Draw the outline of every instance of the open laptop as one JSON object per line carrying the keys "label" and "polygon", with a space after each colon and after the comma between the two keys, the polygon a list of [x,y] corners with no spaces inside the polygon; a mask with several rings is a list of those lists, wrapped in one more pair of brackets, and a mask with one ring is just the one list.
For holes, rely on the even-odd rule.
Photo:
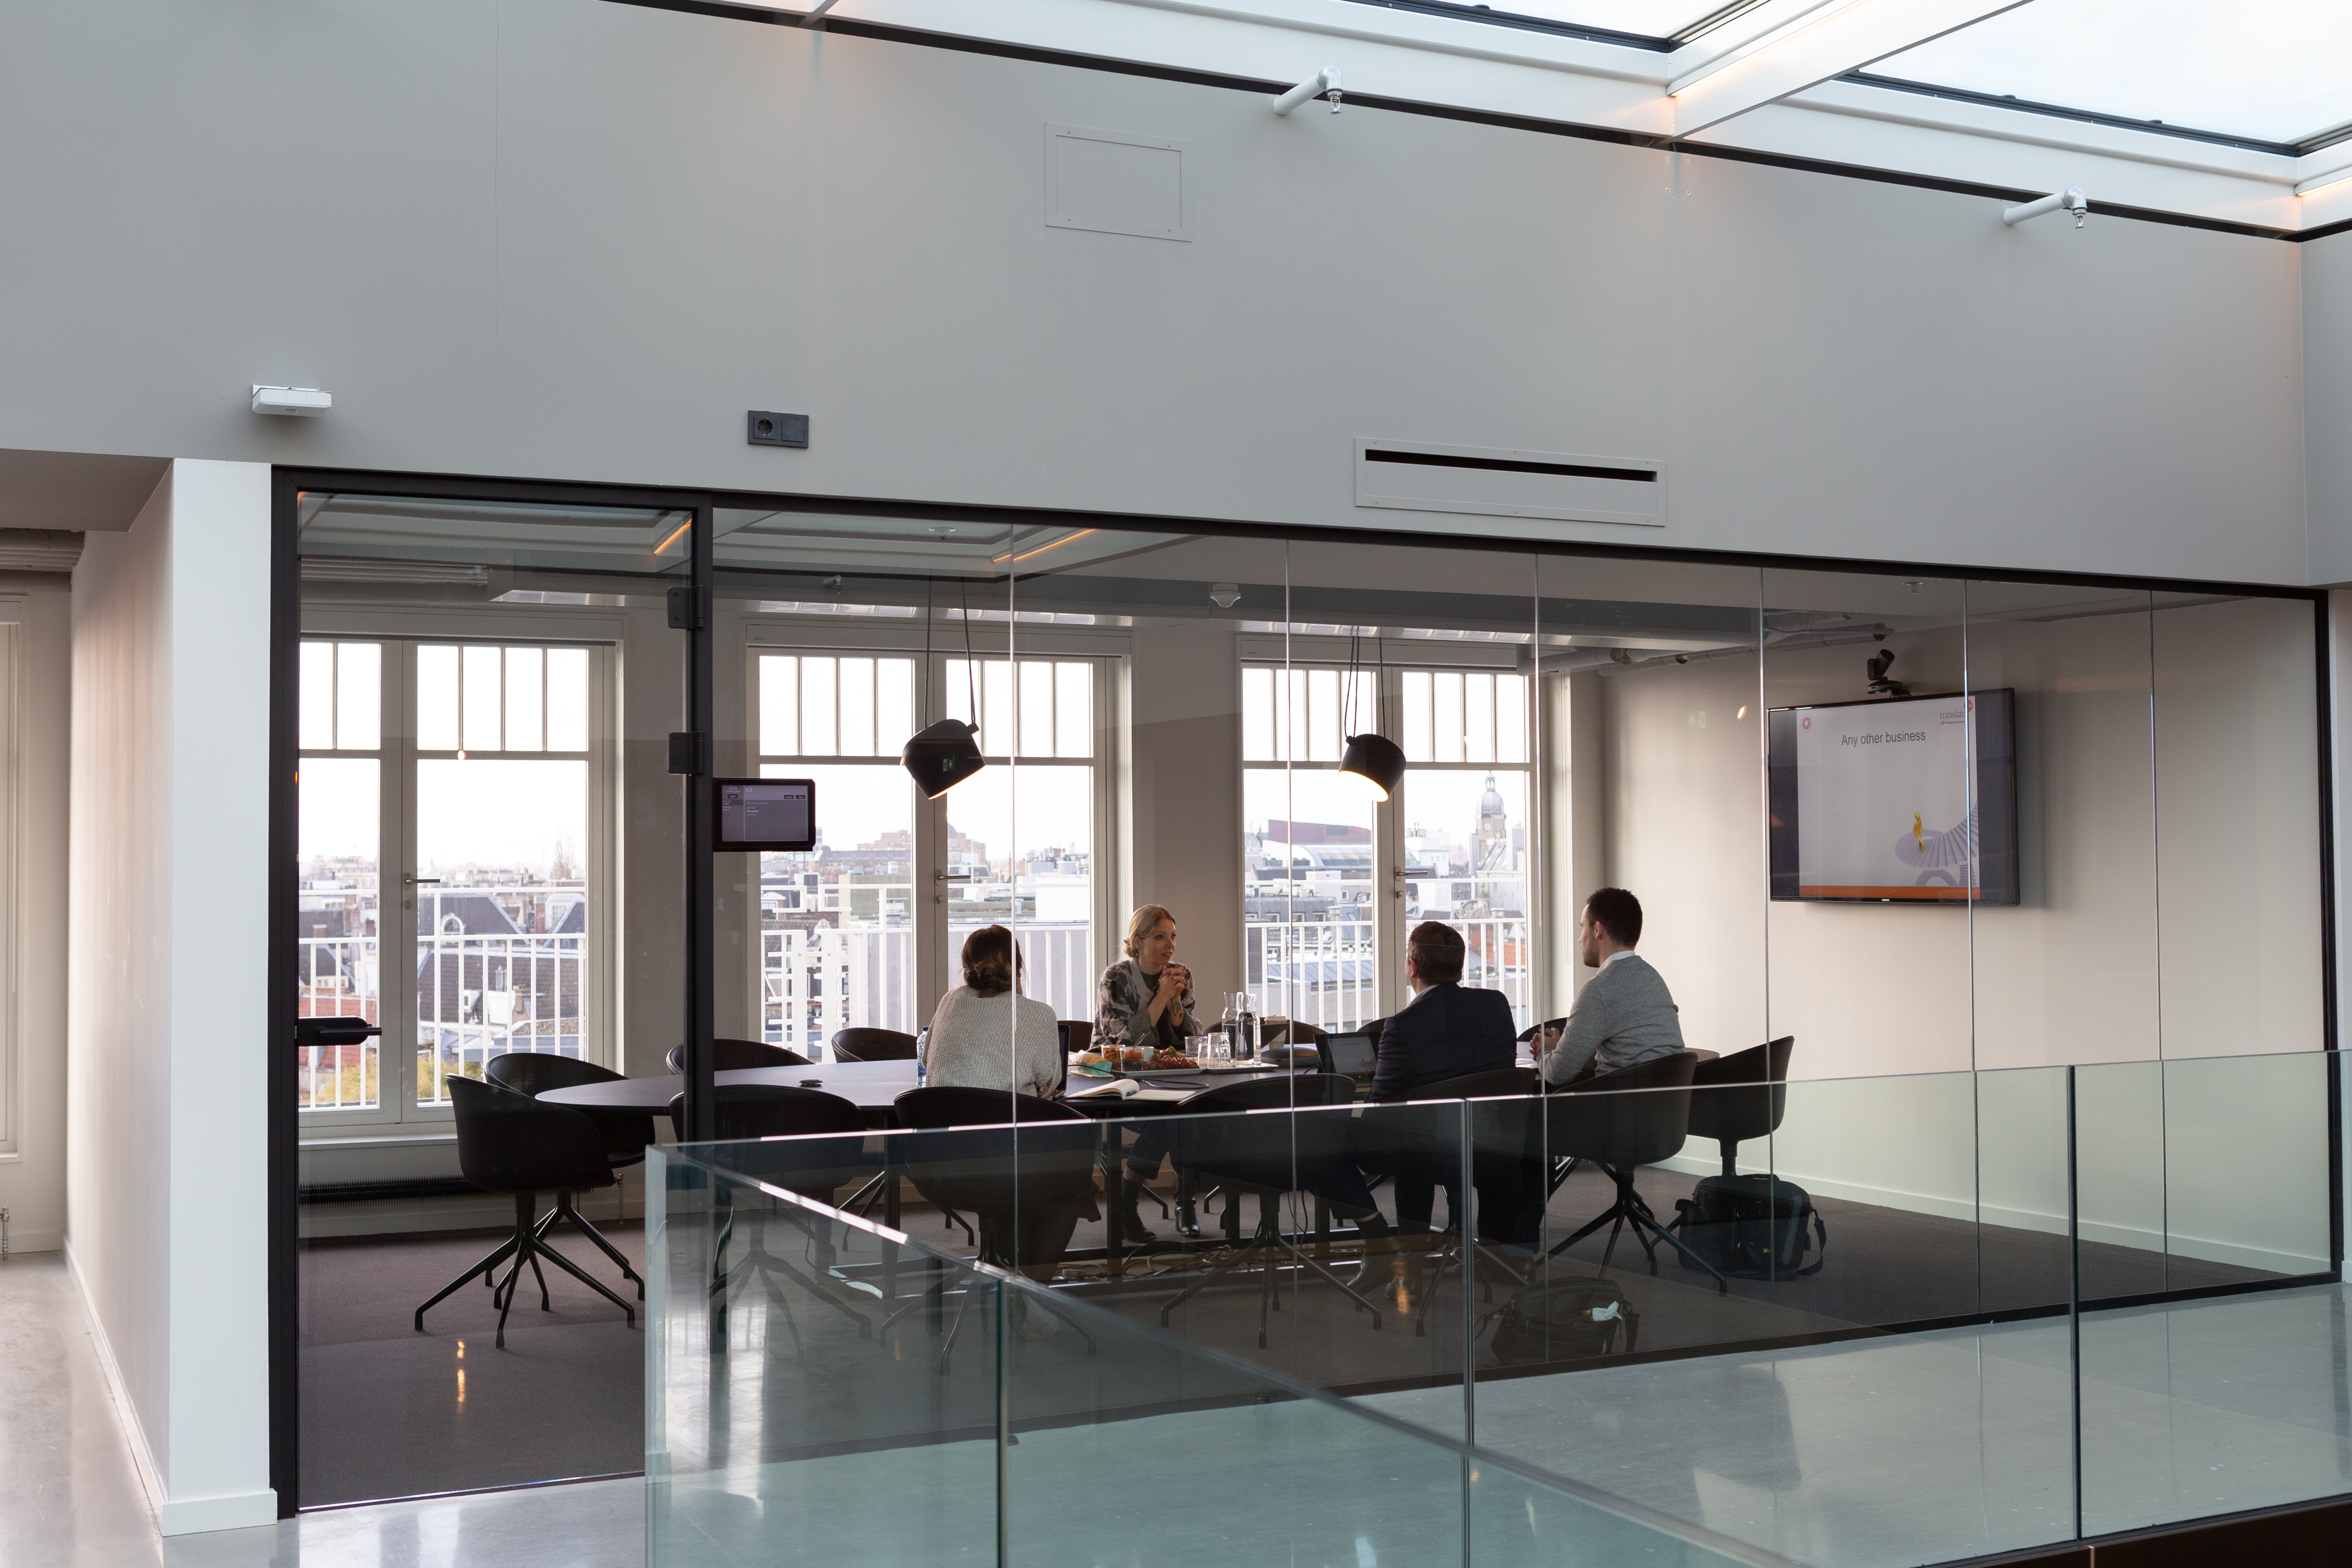
{"label": "open laptop", "polygon": [[1328,1034],[1318,1047],[1321,1070],[1367,1080],[1373,1075],[1377,1053],[1376,1037],[1367,1031]]}

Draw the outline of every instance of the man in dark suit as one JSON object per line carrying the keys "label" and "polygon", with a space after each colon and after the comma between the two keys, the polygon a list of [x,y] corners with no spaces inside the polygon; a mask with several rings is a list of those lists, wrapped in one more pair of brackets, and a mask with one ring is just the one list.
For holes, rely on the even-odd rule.
{"label": "man in dark suit", "polygon": [[[1414,928],[1408,939],[1405,972],[1414,997],[1402,1010],[1375,1025],[1377,1045],[1371,1100],[1408,1100],[1429,1084],[1514,1065],[1517,1042],[1509,1001],[1498,992],[1460,986],[1466,948],[1461,934],[1451,927],[1429,921]],[[1358,1161],[1367,1170],[1391,1173],[1399,1237],[1426,1237],[1431,1227],[1436,1187],[1446,1188],[1450,1218],[1458,1225],[1463,1209],[1457,1182],[1444,1180],[1436,1169],[1444,1161],[1444,1138],[1419,1135],[1414,1112],[1370,1113],[1360,1121]],[[1377,1275],[1387,1260],[1367,1256],[1366,1270]]]}
{"label": "man in dark suit", "polygon": [[1465,939],[1452,926],[1425,921],[1409,935],[1404,973],[1414,997],[1407,1006],[1378,1025],[1377,1053],[1370,1098],[1376,1101],[1407,1100],[1415,1089],[1446,1079],[1514,1065],[1517,1030],[1508,1001],[1500,992],[1460,986],[1465,954]]}

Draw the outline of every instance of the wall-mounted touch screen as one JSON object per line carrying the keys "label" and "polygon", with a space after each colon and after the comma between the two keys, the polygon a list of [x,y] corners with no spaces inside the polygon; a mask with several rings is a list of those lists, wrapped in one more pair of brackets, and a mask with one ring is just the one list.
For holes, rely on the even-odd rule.
{"label": "wall-mounted touch screen", "polygon": [[815,848],[816,837],[814,781],[807,779],[721,778],[713,781],[717,797],[717,824],[713,848],[719,851],[805,852]]}
{"label": "wall-mounted touch screen", "polygon": [[1777,900],[2019,903],[2013,691],[2000,689],[1773,710],[1769,728],[1769,789],[1772,897]]}

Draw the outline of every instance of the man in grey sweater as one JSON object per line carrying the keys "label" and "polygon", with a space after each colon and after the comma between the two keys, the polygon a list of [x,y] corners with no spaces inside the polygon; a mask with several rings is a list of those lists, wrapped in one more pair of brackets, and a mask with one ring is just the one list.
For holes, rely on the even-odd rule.
{"label": "man in grey sweater", "polygon": [[1604,887],[1589,897],[1578,931],[1582,963],[1600,972],[1585,984],[1563,1026],[1544,1028],[1540,1068],[1545,1082],[1554,1086],[1667,1056],[1685,1048],[1676,1007],[1663,977],[1633,951],[1641,934],[1643,917],[1640,902],[1626,889]]}

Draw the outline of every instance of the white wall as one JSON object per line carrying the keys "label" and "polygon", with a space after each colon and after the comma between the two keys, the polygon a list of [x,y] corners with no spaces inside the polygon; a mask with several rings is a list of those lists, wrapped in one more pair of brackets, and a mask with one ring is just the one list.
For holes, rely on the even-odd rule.
{"label": "white wall", "polygon": [[[1769,903],[1764,893],[1755,708],[1757,665],[1745,656],[1584,678],[1605,715],[1603,801],[1609,875],[1645,900],[1644,952],[1673,986],[1691,1045],[1727,1052],[1783,1033],[1797,1037],[1790,1111],[1779,1138],[1741,1156],[1832,1195],[2061,1232],[2065,1214],[2064,1064],[2079,1064],[2077,1137],[2084,1236],[2095,1240],[2290,1272],[2326,1267],[2326,1192],[2310,1178],[2326,1161],[2313,616],[2294,601],[2168,602],[2142,613],[2049,615],[2032,601],[2059,591],[1974,584],[1966,654],[1971,684],[2016,689],[2022,903],[1963,909]],[[1860,695],[1864,644],[1768,654],[1768,703],[1844,700]],[[1899,673],[1926,691],[1961,685],[1961,639],[1956,627],[1890,635]],[[1712,1144],[1685,1151],[1686,1169],[1716,1169]]]}
{"label": "white wall", "polygon": [[130,1423],[131,1442],[167,1534],[267,1522],[277,1510],[268,1482],[266,868],[269,612],[268,601],[268,469],[257,465],[176,461],[128,533],[92,535],[75,576],[68,1047],[68,1254]]}
{"label": "white wall", "polygon": [[70,631],[67,579],[56,574],[0,575],[0,616],[10,616],[13,731],[0,738],[0,751],[12,769],[14,822],[0,826],[10,839],[0,866],[13,866],[15,1015],[6,1026],[16,1053],[10,1152],[0,1154],[0,1205],[9,1209],[11,1252],[53,1250],[62,1246],[66,1225],[66,930],[56,915],[68,902],[67,813]]}
{"label": "white wall", "polygon": [[[1255,94],[624,5],[552,0],[324,0],[298,6],[131,0],[25,10],[0,66],[0,191],[18,231],[48,237],[0,256],[0,292],[42,305],[11,318],[0,363],[0,426],[16,446],[1145,511],[1298,523],[1453,528],[1457,520],[1354,507],[1349,442],[1365,436],[1655,458],[1669,465],[1672,516],[1665,530],[1476,519],[1480,531],[1684,545],[2299,582],[2306,566],[2298,247],[2273,241],[2115,219],[2009,230],[1987,200],[1366,109],[1276,121]],[[1046,226],[1042,150],[1049,121],[1187,142],[1193,240],[1184,244]],[[244,405],[251,381],[326,385],[338,405],[318,421],[257,418]],[[815,422],[805,453],[746,447],[747,407],[804,409]],[[161,213],[173,225],[173,265],[156,268],[142,240]],[[303,129],[256,153],[254,104]]]}

